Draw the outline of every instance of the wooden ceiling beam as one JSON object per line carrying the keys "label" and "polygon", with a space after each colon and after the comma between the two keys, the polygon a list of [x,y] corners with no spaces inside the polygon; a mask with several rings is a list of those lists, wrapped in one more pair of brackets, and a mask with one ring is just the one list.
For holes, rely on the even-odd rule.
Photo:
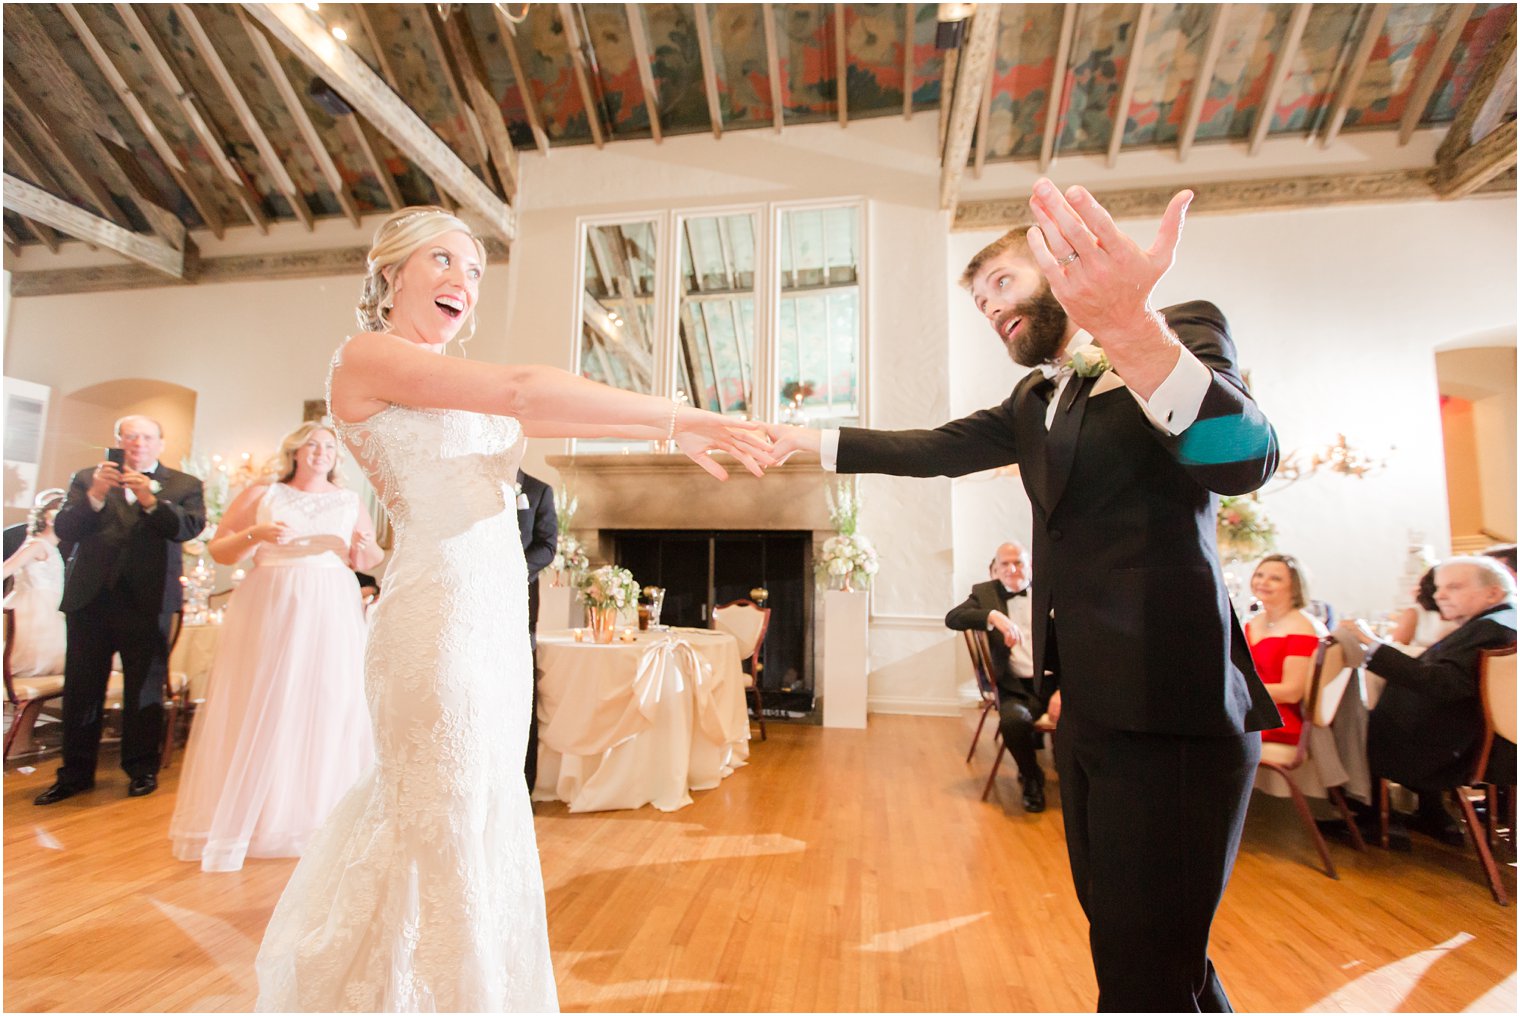
{"label": "wooden ceiling beam", "polygon": [[576,4],[562,2],[557,5],[565,31],[573,72],[585,109],[594,145],[600,149],[605,143],[604,126],[601,122],[601,107],[591,86],[590,75],[583,49],[583,37],[578,24]]}
{"label": "wooden ceiling beam", "polygon": [[1511,119],[1447,162],[1438,164],[1435,188],[1445,200],[1465,197],[1504,172],[1516,166],[1517,125],[1515,120]]}
{"label": "wooden ceiling beam", "polygon": [[1298,50],[1313,4],[1309,3],[1294,4],[1285,39],[1274,57],[1274,64],[1267,91],[1259,107],[1248,146],[1248,154],[1253,156],[1257,154],[1269,131],[1273,117]]}
{"label": "wooden ceiling beam", "polygon": [[19,256],[21,252],[21,243],[19,239],[7,223],[0,228],[3,229],[4,243],[6,248],[14,255]]}
{"label": "wooden ceiling beam", "polygon": [[905,13],[904,56],[904,101],[903,114],[905,119],[911,120],[914,111],[913,104],[914,81],[916,73],[915,62],[916,56],[915,49],[916,3],[903,4]]}
{"label": "wooden ceiling beam", "polygon": [[1067,69],[1074,32],[1076,14],[1078,5],[1074,3],[1065,3],[1062,12],[1062,22],[1054,66],[1053,78],[1049,92],[1049,101],[1039,160],[1039,173],[1046,173],[1055,154],[1060,124],[1060,114]]}
{"label": "wooden ceiling beam", "polygon": [[834,22],[836,77],[836,102],[838,114],[838,122],[842,128],[848,125],[848,66],[845,27],[846,3],[834,3]]}
{"label": "wooden ceiling beam", "polygon": [[338,44],[304,6],[289,4],[244,3],[245,10],[314,72],[324,77],[359,114],[363,116],[448,192],[455,196],[486,233],[511,240],[516,234],[515,214],[384,81],[351,48]]}
{"label": "wooden ceiling beam", "polygon": [[207,226],[219,240],[225,235],[225,224],[219,212],[194,181],[189,171],[151,117],[82,16],[78,4],[60,3],[58,8],[81,40],[95,65],[109,84],[179,188],[187,197]]}
{"label": "wooden ceiling beam", "polygon": [[[19,136],[6,136],[3,146],[5,156],[8,163],[12,162],[28,175],[39,182],[44,190],[48,189],[48,183],[55,178],[41,172],[41,167],[13,147],[13,143],[22,143]],[[23,226],[46,246],[50,252],[56,254],[59,250],[59,240],[57,234],[43,225],[23,215],[19,215]],[[19,253],[18,249],[12,253]]]}
{"label": "wooden ceiling beam", "polygon": [[940,208],[954,210],[958,199],[958,189],[970,154],[971,136],[993,62],[999,24],[1001,4],[978,4],[973,12],[960,59],[941,171]]}
{"label": "wooden ceiling beam", "polygon": [[1516,8],[1511,4],[1507,30],[1488,52],[1436,155],[1437,166],[1451,163],[1465,151],[1483,139],[1485,126],[1490,131],[1498,123],[1497,114],[1502,113],[1514,96],[1516,81]]}
{"label": "wooden ceiling beam", "polygon": [[182,83],[179,73],[169,61],[152,30],[129,3],[115,3],[114,8],[162,85],[177,102],[188,123],[222,177],[230,186],[248,218],[263,233],[268,233],[268,222],[261,209],[262,196],[255,192],[245,173],[228,156],[225,142],[211,124],[193,93]]}
{"label": "wooden ceiling beam", "polygon": [[1471,17],[1476,5],[1471,2],[1452,5],[1439,39],[1422,66],[1408,100],[1400,122],[1398,141],[1399,146],[1407,145],[1418,125],[1467,23]]}
{"label": "wooden ceiling beam", "polygon": [[1328,147],[1334,140],[1343,125],[1364,75],[1376,43],[1384,28],[1392,4],[1380,3],[1371,6],[1363,31],[1341,84],[1340,90],[1320,141],[1321,147]]}
{"label": "wooden ceiling beam", "polygon": [[390,86],[399,93],[399,80],[377,33],[364,3],[355,3],[350,5],[350,9],[375,55],[379,73]]}
{"label": "wooden ceiling beam", "polygon": [[[624,7],[630,28],[630,36],[633,46],[653,139],[657,144],[662,142],[662,127],[659,116],[657,87],[652,74],[651,53],[646,29],[639,4],[625,2]],[[772,44],[771,31],[767,28],[768,53]],[[769,3],[765,7],[768,18]]]}
{"label": "wooden ceiling beam", "polygon": [[313,216],[304,196],[288,172],[283,159],[276,150],[198,18],[188,4],[175,2],[172,6],[198,55],[218,85],[253,144],[276,186],[285,197],[294,214],[310,232],[314,227]]}
{"label": "wooden ceiling beam", "polygon": [[319,169],[347,218],[357,227],[360,223],[360,215],[343,179],[325,143],[291,83],[268,38],[247,16],[241,9],[234,8],[241,24],[249,38],[255,54],[305,141]]}
{"label": "wooden ceiling beam", "polygon": [[1178,139],[1178,162],[1185,161],[1191,147],[1194,142],[1219,58],[1222,52],[1229,9],[1229,5],[1221,3],[1211,6],[1211,21],[1206,35],[1205,54],[1191,90],[1186,118]]}
{"label": "wooden ceiling beam", "polygon": [[1107,166],[1112,169],[1116,164],[1122,147],[1128,119],[1128,111],[1144,61],[1144,48],[1155,4],[1141,3],[1134,27],[1129,55],[1116,109],[1112,121],[1113,125],[1107,156]]}
{"label": "wooden ceiling beam", "polygon": [[980,180],[986,160],[990,122],[990,108],[993,91],[993,81],[996,61],[994,57],[989,66],[979,103],[975,133],[975,144],[973,160],[973,176]]}
{"label": "wooden ceiling beam", "polygon": [[163,241],[143,236],[121,227],[106,219],[88,212],[62,199],[9,174],[4,174],[3,207],[81,240],[94,243],[178,279],[185,276],[185,251],[182,243],[178,249]]}
{"label": "wooden ceiling beam", "polygon": [[716,78],[714,46],[706,2],[693,4],[705,90],[714,138],[721,138],[723,130],[722,115]]}
{"label": "wooden ceiling beam", "polygon": [[778,134],[782,132],[784,121],[784,109],[778,45],[776,37],[774,19],[774,5],[770,3],[763,3],[762,8],[763,27],[766,46],[768,72],[773,115],[773,131]]}
{"label": "wooden ceiling beam", "polygon": [[351,112],[337,119],[345,127],[355,146],[362,154],[381,187],[392,210],[398,210],[406,206],[406,201],[401,194],[394,178],[378,154],[361,117]]}
{"label": "wooden ceiling beam", "polygon": [[502,184],[509,197],[515,195],[519,187],[520,175],[517,154],[499,104],[490,89],[487,76],[472,34],[461,16],[444,19],[442,23],[445,39],[458,63],[457,71],[464,84],[470,106],[484,134],[487,148]]}
{"label": "wooden ceiling beam", "polygon": [[469,101],[468,93],[452,55],[440,34],[439,16],[433,4],[421,4],[421,21],[426,37],[440,68],[445,92],[464,123],[463,140],[467,140],[480,167],[480,171],[489,186],[491,181],[490,152],[480,123]]}
{"label": "wooden ceiling beam", "polygon": [[521,59],[516,48],[516,27],[506,16],[499,5],[492,4],[492,9],[498,23],[501,42],[507,53],[513,74],[535,143],[541,154],[547,155],[549,151],[549,140],[540,114],[530,88]]}
{"label": "wooden ceiling beam", "polygon": [[109,190],[70,142],[54,132],[43,118],[44,107],[13,67],[7,63],[3,76],[6,89],[12,94],[25,131],[35,143],[41,147],[53,172],[65,171],[94,206],[95,212],[126,229],[128,221]]}

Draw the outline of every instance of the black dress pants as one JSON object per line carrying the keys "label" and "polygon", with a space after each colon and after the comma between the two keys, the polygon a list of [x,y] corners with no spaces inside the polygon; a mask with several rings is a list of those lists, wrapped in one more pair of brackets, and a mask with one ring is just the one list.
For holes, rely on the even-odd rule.
{"label": "black dress pants", "polygon": [[1260,750],[1259,733],[1212,737],[1151,734],[1111,729],[1068,711],[1061,715],[1055,739],[1068,853],[1077,894],[1090,923],[1090,944],[1099,991],[1098,1011],[1224,1012],[1233,1010],[1207,954],[1210,926],[1235,860]]}
{"label": "black dress pants", "polygon": [[1022,779],[1042,784],[1044,775],[1039,765],[1037,754],[1037,732],[1034,725],[1036,717],[1027,703],[1004,693],[999,700],[1000,723],[999,730],[1004,744],[1017,766]]}
{"label": "black dress pants", "polygon": [[63,698],[63,760],[56,781],[69,787],[84,788],[94,784],[102,730],[105,698],[113,654],[120,653],[123,667],[121,766],[131,779],[158,773],[163,733],[163,697],[168,664],[168,637],[173,614],[146,611],[118,591],[106,590],[85,606],[66,615],[65,684]]}

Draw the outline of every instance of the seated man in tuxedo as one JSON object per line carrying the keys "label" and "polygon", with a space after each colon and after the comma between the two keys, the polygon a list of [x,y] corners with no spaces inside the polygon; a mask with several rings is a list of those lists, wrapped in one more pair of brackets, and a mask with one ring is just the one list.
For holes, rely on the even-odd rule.
{"label": "seated man in tuxedo", "polygon": [[60,608],[66,615],[65,688],[63,698],[63,761],[54,784],[35,799],[36,805],[50,805],[93,787],[102,730],[104,702],[114,654],[120,653],[123,669],[121,765],[130,778],[128,796],[143,796],[156,790],[163,731],[162,702],[168,662],[168,636],[173,615],[182,607],[182,544],[200,535],[206,521],[202,483],[195,477],[160,465],[164,434],[158,422],[143,416],[127,416],[115,423],[116,447],[122,450],[120,466],[112,459],[76,473],[54,524],[59,540],[78,543],[69,558]]}
{"label": "seated man in tuxedo", "polygon": [[[553,493],[548,483],[519,469],[517,479],[521,492],[517,505],[520,535],[528,574],[529,609],[528,613],[530,640],[536,652],[536,629],[540,600],[538,579],[540,572],[554,560],[557,548],[557,517]],[[525,774],[530,794],[536,781],[538,742],[537,695],[536,690],[537,670],[535,665],[535,679],[525,766]]]}
{"label": "seated man in tuxedo", "polygon": [[1027,550],[1018,542],[1002,543],[990,565],[991,581],[975,584],[969,597],[945,616],[946,626],[953,630],[986,630],[999,697],[1000,729],[1003,743],[1016,763],[1023,789],[1023,807],[1032,814],[1045,810],[1044,775],[1037,758],[1035,720],[1042,711],[1033,678],[1030,632],[1029,566]]}
{"label": "seated man in tuxedo", "polygon": [[[1367,649],[1366,669],[1388,681],[1368,721],[1368,753],[1371,772],[1420,793],[1420,803],[1413,827],[1456,846],[1464,842],[1460,828],[1445,810],[1441,793],[1470,779],[1485,727],[1480,687],[1481,651],[1516,644],[1515,577],[1492,557],[1456,557],[1437,566],[1435,599],[1443,618],[1459,626],[1414,659],[1379,639],[1362,620],[1347,619],[1339,626]],[[1515,780],[1516,746],[1497,737],[1488,768],[1496,782],[1511,783]]]}

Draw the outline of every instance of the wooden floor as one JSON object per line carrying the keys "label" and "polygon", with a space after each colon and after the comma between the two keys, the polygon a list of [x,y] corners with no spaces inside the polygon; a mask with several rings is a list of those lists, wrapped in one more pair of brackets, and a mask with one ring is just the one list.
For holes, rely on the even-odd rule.
{"label": "wooden floor", "polygon": [[[865,732],[772,724],[769,742],[755,744],[751,764],[682,811],[568,815],[560,805],[539,805],[537,821],[561,1005],[569,1011],[1035,1011],[1091,1009],[1096,1000],[1083,919],[1069,884],[1058,803],[1038,817],[1023,815],[1012,773],[998,781],[1000,800],[976,800],[992,757],[985,741],[972,765],[963,764],[970,720],[873,716]],[[168,770],[157,795],[131,801],[107,754],[96,791],[43,810],[30,801],[51,779],[54,764],[4,774],[4,1009],[9,1010],[248,1010],[256,995],[250,967],[266,922],[295,862],[254,860],[240,873],[208,874],[171,858],[167,834],[179,769]],[[1326,879],[1284,802],[1257,795],[1236,872],[1215,927],[1213,957],[1238,1009],[1261,1011],[1516,1011],[1516,909],[1495,906],[1470,855],[1417,837],[1409,855],[1331,845],[1342,879]]]}

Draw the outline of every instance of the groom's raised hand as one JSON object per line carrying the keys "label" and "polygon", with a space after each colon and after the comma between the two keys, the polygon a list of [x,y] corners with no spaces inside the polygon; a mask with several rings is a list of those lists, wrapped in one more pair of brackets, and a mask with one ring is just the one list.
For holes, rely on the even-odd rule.
{"label": "groom's raised hand", "polygon": [[792,455],[800,451],[818,453],[822,432],[816,429],[773,423],[765,426],[771,442],[770,453],[776,465],[782,464]]}

